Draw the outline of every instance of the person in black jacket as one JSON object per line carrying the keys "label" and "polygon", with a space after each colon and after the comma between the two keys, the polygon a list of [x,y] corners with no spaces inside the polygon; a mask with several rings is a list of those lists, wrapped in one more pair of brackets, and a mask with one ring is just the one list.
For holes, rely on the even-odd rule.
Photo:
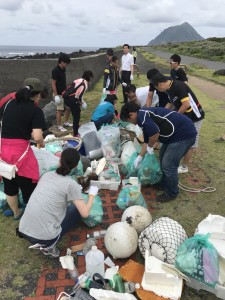
{"label": "person in black jacket", "polygon": [[104,71],[103,93],[104,94],[116,94],[116,90],[119,83],[120,83],[125,86],[127,85],[124,83],[123,82],[119,75],[119,68],[118,70],[119,64],[119,60],[117,56],[113,56],[110,63],[107,65]]}

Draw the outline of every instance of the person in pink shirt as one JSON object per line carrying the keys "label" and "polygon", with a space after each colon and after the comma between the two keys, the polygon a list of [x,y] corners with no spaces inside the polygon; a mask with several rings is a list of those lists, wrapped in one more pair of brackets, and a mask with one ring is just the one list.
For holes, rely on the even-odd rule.
{"label": "person in pink shirt", "polygon": [[[71,111],[73,118],[73,126],[74,136],[78,136],[78,131],[80,118],[81,108],[85,109],[87,106],[86,102],[83,100],[83,96],[87,89],[89,83],[93,77],[93,72],[89,70],[86,71],[85,70],[81,78],[74,80],[74,84],[75,84],[74,88],[76,91],[72,94],[68,96],[63,95],[65,105],[69,107]],[[77,89],[75,88],[78,87]]]}
{"label": "person in pink shirt", "polygon": [[30,146],[30,140],[31,138],[42,147],[44,146],[44,142],[42,133],[46,128],[44,115],[42,109],[34,104],[37,103],[41,100],[44,89],[43,85],[39,79],[35,78],[29,78],[24,81],[24,87],[16,92],[15,98],[4,103],[0,110],[0,114],[2,119],[1,138],[0,157],[2,160],[10,164],[14,164],[17,166],[18,170],[15,177],[10,180],[6,178],[3,178],[4,186],[4,191],[6,195],[8,203],[13,212],[15,220],[19,220],[22,215],[23,211],[19,209],[18,202],[18,197],[19,189],[21,190],[24,203],[27,203],[39,179],[39,172],[38,163]]}

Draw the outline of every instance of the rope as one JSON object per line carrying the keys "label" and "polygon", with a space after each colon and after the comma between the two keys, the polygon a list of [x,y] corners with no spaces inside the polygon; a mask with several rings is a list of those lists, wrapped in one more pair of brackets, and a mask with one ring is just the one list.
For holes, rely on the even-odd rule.
{"label": "rope", "polygon": [[186,186],[179,182],[179,184],[178,185],[180,189],[188,192],[198,193],[203,192],[207,193],[211,193],[216,191],[216,188],[212,187],[200,188],[191,188]]}

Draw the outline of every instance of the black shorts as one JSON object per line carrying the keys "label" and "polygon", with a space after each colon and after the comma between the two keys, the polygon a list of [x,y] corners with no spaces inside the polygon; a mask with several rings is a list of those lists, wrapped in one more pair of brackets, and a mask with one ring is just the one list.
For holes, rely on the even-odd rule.
{"label": "black shorts", "polygon": [[10,180],[3,177],[4,187],[4,193],[9,196],[14,196],[18,194],[19,193],[19,189],[21,190],[24,203],[27,204],[29,199],[37,184],[38,183],[33,183],[31,178],[27,178],[22,176],[16,175],[16,177]]}

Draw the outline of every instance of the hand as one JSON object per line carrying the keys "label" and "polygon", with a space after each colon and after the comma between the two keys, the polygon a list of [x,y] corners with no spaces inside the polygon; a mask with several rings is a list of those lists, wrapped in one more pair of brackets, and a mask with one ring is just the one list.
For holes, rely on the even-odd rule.
{"label": "hand", "polygon": [[150,154],[154,154],[154,148],[147,145],[147,152]]}
{"label": "hand", "polygon": [[127,85],[127,83],[123,82],[122,81],[122,86],[126,87]]}
{"label": "hand", "polygon": [[106,94],[106,88],[103,88],[103,89],[102,93],[105,94]]}
{"label": "hand", "polygon": [[98,190],[99,190],[97,186],[90,186],[89,192],[89,196],[90,195],[96,196],[98,192]]}
{"label": "hand", "polygon": [[87,107],[87,103],[84,101],[82,101],[82,103],[81,107],[84,109],[88,108]]}
{"label": "hand", "polygon": [[143,158],[142,156],[138,155],[134,162],[134,168],[136,169],[140,167],[140,164]]}
{"label": "hand", "polygon": [[61,99],[57,94],[54,98],[55,103],[58,105],[61,103]]}
{"label": "hand", "polygon": [[133,75],[131,73],[130,78],[130,80],[133,81]]}

